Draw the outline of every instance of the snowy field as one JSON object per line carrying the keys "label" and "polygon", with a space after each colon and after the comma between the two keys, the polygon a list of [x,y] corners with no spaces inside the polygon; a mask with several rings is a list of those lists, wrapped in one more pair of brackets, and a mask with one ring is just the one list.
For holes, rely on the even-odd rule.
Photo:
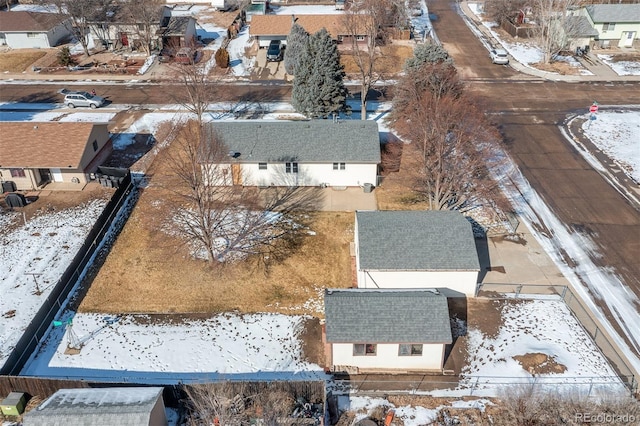
{"label": "snowy field", "polygon": [[[473,389],[473,395],[488,396],[496,396],[499,392],[499,388],[511,383],[524,384],[536,383],[540,388],[574,395],[588,393],[593,382],[597,383],[590,392],[606,395],[615,392],[624,393],[626,389],[604,357],[594,345],[592,340],[561,300],[527,300],[519,299],[517,303],[506,304],[502,309],[502,324],[496,336],[486,336],[479,329],[468,328],[468,352],[471,357],[470,362],[462,370],[462,379],[458,390],[439,392],[445,395],[454,395]],[[564,367],[564,371],[545,372],[527,371],[515,357],[524,356],[528,354],[542,354],[548,356],[555,364]]]}

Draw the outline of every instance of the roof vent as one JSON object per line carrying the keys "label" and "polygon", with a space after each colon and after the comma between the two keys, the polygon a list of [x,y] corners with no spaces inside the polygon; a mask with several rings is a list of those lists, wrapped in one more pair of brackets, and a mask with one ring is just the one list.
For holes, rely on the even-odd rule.
{"label": "roof vent", "polygon": [[33,128],[35,129],[33,130],[35,130],[39,129],[38,128],[37,124],[36,126],[35,124]]}

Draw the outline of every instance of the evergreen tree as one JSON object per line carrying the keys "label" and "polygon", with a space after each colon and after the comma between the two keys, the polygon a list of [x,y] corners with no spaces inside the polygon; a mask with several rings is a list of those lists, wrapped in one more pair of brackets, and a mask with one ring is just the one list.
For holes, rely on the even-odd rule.
{"label": "evergreen tree", "polygon": [[285,70],[288,74],[293,75],[295,74],[296,67],[299,62],[300,55],[305,48],[309,35],[298,23],[294,23],[287,38],[286,48],[284,54],[284,64]]}
{"label": "evergreen tree", "polygon": [[452,65],[453,62],[447,51],[440,45],[433,43],[424,43],[416,46],[414,50],[414,56],[406,60],[405,67],[407,71],[418,68],[425,63],[434,64],[441,64]]}
{"label": "evergreen tree", "polygon": [[347,111],[346,100],[347,91],[343,81],[344,74],[343,67],[340,63],[339,53],[337,48],[326,29],[322,29],[315,34],[309,37],[304,49],[300,54],[296,70],[296,77],[293,84],[292,101],[294,108],[308,117],[315,118],[321,117],[325,118],[332,114],[342,111]]}

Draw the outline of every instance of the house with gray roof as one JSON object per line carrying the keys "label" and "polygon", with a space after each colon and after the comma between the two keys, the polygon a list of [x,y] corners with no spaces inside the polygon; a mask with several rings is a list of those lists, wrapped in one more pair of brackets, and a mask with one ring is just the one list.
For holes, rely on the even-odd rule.
{"label": "house with gray roof", "polygon": [[471,224],[462,214],[456,211],[357,211],[355,223],[355,251],[357,274],[357,287],[362,288],[437,288],[448,296],[475,296],[480,266]]}
{"label": "house with gray roof", "polygon": [[640,4],[637,3],[633,4],[596,4],[587,6],[583,9],[585,15],[593,27],[599,34],[595,40],[601,48],[614,47],[632,47],[638,44],[638,37],[640,33]]}
{"label": "house with gray roof", "polygon": [[125,387],[121,388],[100,388],[60,389],[34,409],[25,414],[23,420],[23,426],[79,426],[83,425],[102,426],[118,425],[123,426],[167,426],[167,421],[164,403],[162,398],[163,388],[159,387]]}
{"label": "house with gray roof", "polygon": [[[375,185],[380,161],[380,143],[377,123],[373,121],[349,120],[343,121],[321,120],[299,121],[260,121],[245,121],[211,122],[206,129],[208,152],[203,155],[203,172],[220,177],[225,185],[266,186],[316,186],[353,187],[368,184]],[[213,154],[221,151],[225,154],[221,156]]]}
{"label": "house with gray roof", "polygon": [[71,23],[70,19],[62,19],[57,13],[47,13],[27,11],[5,11],[0,14],[0,46],[6,45],[14,49],[29,48],[49,48],[54,47],[71,37]]}
{"label": "house with gray roof", "polygon": [[370,372],[413,372],[442,371],[446,345],[453,343],[447,299],[443,294],[434,289],[326,289],[324,297],[326,323],[323,332],[326,345],[326,360],[332,371],[359,374]]}

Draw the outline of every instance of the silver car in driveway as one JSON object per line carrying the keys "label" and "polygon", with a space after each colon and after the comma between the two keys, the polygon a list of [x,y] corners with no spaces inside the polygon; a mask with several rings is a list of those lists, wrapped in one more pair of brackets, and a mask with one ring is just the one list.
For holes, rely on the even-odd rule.
{"label": "silver car in driveway", "polygon": [[72,92],[70,91],[65,93],[64,102],[66,106],[70,108],[81,107],[89,107],[93,109],[100,107],[105,104],[105,99],[101,97],[91,94],[87,92]]}

